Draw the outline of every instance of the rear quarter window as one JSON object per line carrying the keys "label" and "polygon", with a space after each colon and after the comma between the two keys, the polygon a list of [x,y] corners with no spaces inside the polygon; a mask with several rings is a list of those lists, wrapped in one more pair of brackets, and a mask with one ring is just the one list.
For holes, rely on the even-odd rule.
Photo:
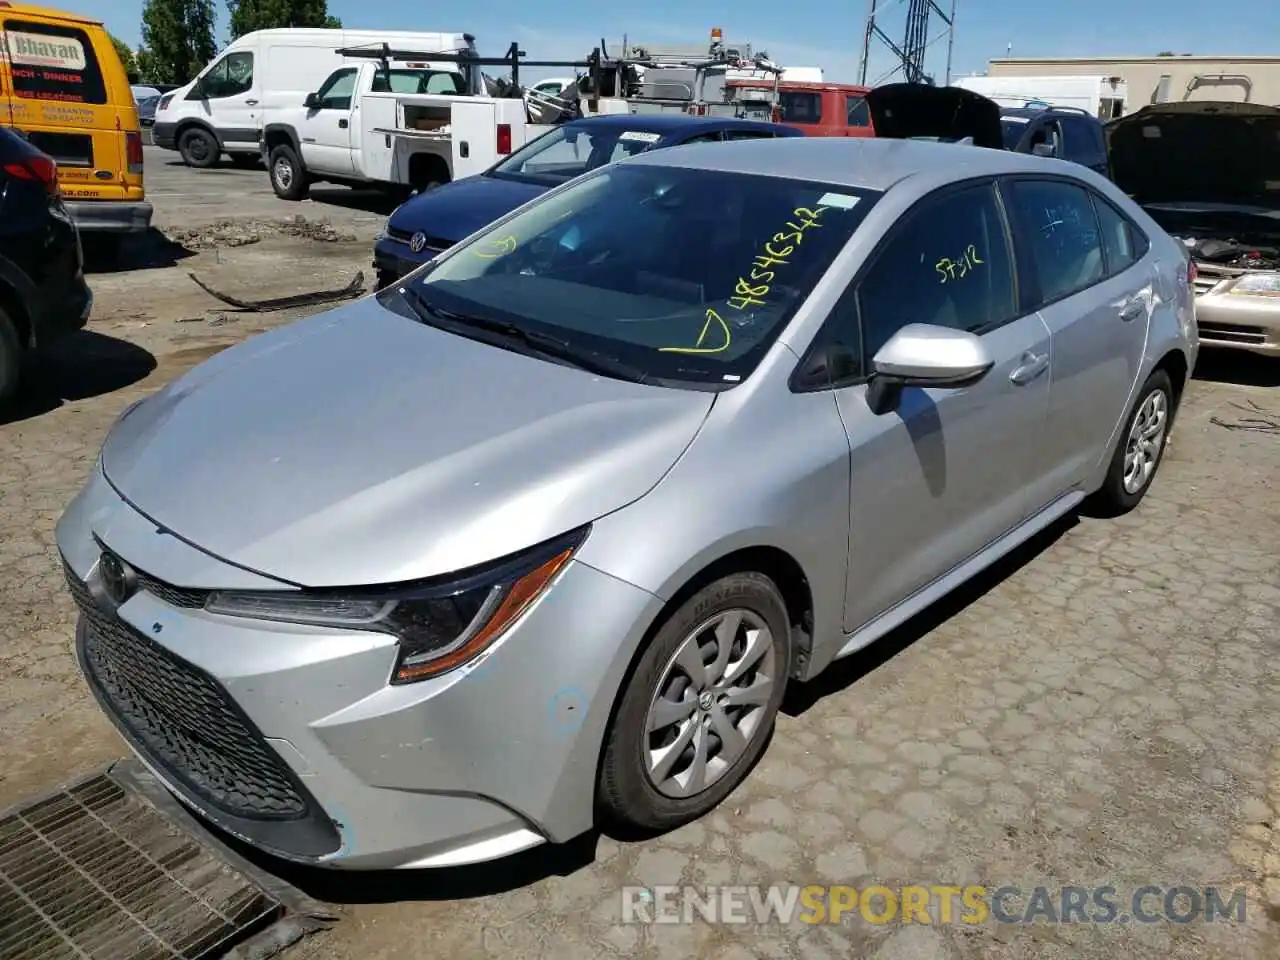
{"label": "rear quarter window", "polygon": [[0,34],[0,57],[9,60],[14,96],[25,99],[101,105],[108,101],[101,67],[94,52],[92,41],[85,31],[77,28],[12,19],[6,19]]}

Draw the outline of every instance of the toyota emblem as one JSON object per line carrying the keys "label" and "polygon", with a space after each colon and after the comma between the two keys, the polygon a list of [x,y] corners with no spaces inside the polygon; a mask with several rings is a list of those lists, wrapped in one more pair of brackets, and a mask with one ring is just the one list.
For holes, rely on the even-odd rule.
{"label": "toyota emblem", "polygon": [[416,254],[421,252],[426,247],[426,237],[424,233],[420,232],[415,232],[411,238],[409,245],[411,251]]}
{"label": "toyota emblem", "polygon": [[136,574],[125,562],[111,552],[103,552],[99,562],[99,577],[104,593],[117,606],[124,603],[132,594],[136,588]]}

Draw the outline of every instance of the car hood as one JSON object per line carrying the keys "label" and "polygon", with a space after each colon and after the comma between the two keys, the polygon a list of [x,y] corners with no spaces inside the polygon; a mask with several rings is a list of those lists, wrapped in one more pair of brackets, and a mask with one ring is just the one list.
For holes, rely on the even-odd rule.
{"label": "car hood", "polygon": [[400,206],[390,218],[389,227],[409,233],[421,232],[428,236],[455,243],[550,189],[545,185],[509,180],[483,175],[478,175],[453,182],[416,196]]}
{"label": "car hood", "polygon": [[714,402],[714,394],[618,381],[464,338],[419,323],[368,299],[243,342],[194,368],[127,414],[112,430],[103,448],[102,471],[119,494],[160,527],[221,559],[302,586],[348,586],[406,581],[443,574],[511,554],[603,516],[641,497],[657,483],[693,440]]}
{"label": "car hood", "polygon": [[936,87],[919,83],[897,83],[874,88],[865,95],[876,137],[903,139],[915,137],[935,137],[945,140],[957,140],[971,136],[974,145],[999,149],[1004,147],[999,106],[993,101],[975,92],[955,87]]}
{"label": "car hood", "polygon": [[1280,208],[1280,107],[1233,102],[1187,101],[1145,106],[1130,115],[1109,122],[1105,129],[1113,180],[1138,202],[1245,204]]}

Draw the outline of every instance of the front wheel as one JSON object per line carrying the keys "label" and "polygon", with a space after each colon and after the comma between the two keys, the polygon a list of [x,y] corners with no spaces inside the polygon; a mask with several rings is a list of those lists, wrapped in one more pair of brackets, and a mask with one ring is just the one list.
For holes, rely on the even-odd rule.
{"label": "front wheel", "polygon": [[1164,370],[1155,370],[1142,386],[1115,451],[1102,487],[1092,496],[1090,505],[1097,514],[1114,517],[1129,512],[1141,501],[1151,484],[1162,460],[1174,412],[1174,397],[1171,379]]}
{"label": "front wheel", "polygon": [[790,663],[789,620],[783,599],[772,581],[758,573],[737,573],[715,581],[687,600],[664,622],[642,654],[622,696],[605,744],[599,778],[599,799],[606,813],[623,824],[647,830],[669,830],[698,818],[714,808],[740,784],[763,751],[784,693]]}
{"label": "front wheel", "polygon": [[178,141],[178,151],[185,164],[194,168],[209,168],[214,166],[220,158],[221,150],[215,137],[205,129],[193,126],[182,133]]}
{"label": "front wheel", "polygon": [[290,145],[282,144],[272,148],[269,157],[268,166],[271,183],[275,194],[282,199],[296,201],[304,199],[308,192],[308,184],[306,174],[297,154]]}

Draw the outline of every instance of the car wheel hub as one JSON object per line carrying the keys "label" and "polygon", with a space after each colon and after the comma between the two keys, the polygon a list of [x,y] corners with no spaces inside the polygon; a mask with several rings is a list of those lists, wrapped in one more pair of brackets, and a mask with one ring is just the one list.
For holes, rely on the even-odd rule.
{"label": "car wheel hub", "polygon": [[288,189],[292,183],[293,175],[291,165],[285,159],[278,159],[274,165],[273,170],[277,183],[284,189]]}
{"label": "car wheel hub", "polygon": [[1125,492],[1131,495],[1137,493],[1149,482],[1154,471],[1165,439],[1169,407],[1166,395],[1162,390],[1155,390],[1145,399],[1132,423],[1127,440],[1124,465],[1123,484]]}
{"label": "car wheel hub", "polygon": [[649,705],[643,754],[649,783],[662,795],[679,799],[699,794],[720,780],[763,732],[766,711],[777,682],[777,662],[772,633],[761,617],[743,608],[718,613],[685,636],[664,671]]}

